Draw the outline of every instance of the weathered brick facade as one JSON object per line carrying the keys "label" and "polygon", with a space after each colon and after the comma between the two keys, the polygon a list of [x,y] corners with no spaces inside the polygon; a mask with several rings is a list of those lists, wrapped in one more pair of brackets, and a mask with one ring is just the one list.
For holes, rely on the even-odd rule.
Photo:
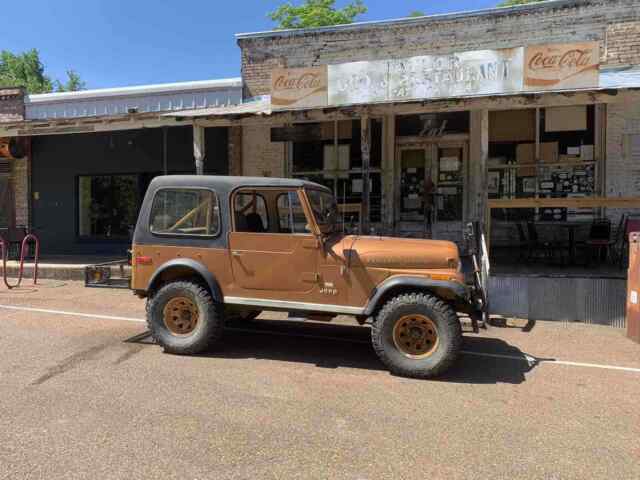
{"label": "weathered brick facade", "polygon": [[228,140],[229,175],[242,175],[243,168],[242,165],[242,154],[243,132],[242,126],[233,126],[229,127]]}
{"label": "weathered brick facade", "polygon": [[606,36],[606,60],[608,65],[636,65],[640,64],[640,20],[631,21],[616,23],[608,26]]}
{"label": "weathered brick facade", "polygon": [[243,158],[243,175],[254,176],[262,176],[281,177],[285,176],[285,150],[284,143],[272,143],[270,140],[270,128],[260,125],[247,125],[243,127],[243,142],[242,146]]}
{"label": "weathered brick facade", "polygon": [[481,12],[471,15],[447,15],[365,25],[340,27],[326,30],[321,29],[295,34],[279,34],[248,38],[239,38],[238,43],[242,50],[242,73],[245,84],[245,95],[250,97],[269,93],[270,72],[275,66],[298,67],[366,60],[409,57],[415,55],[438,54],[485,49],[498,49],[537,43],[564,43],[582,41],[598,41],[602,45],[602,65],[618,65],[624,63],[639,63],[640,49],[640,0],[574,0],[560,1],[555,4],[535,4],[523,8]]}
{"label": "weathered brick facade", "polygon": [[[416,55],[441,54],[486,49],[496,49],[535,44],[598,41],[601,46],[601,67],[640,65],[640,0],[565,0],[553,3],[533,4],[518,8],[491,10],[468,14],[458,14],[293,32],[276,32],[238,37],[238,43],[242,51],[242,73],[245,84],[245,97],[252,97],[270,93],[270,71],[276,67],[293,68],[358,61],[408,57]],[[623,140],[631,125],[640,125],[640,103],[631,104],[621,103],[608,105],[604,182],[603,187],[608,195],[637,195],[639,185],[633,184],[630,173],[637,168],[623,150]],[[251,127],[250,135],[245,134],[244,149],[245,173],[258,174],[265,170],[276,171],[286,163],[285,152],[268,141],[269,126]],[[477,138],[478,132],[471,130],[471,145]]]}
{"label": "weathered brick facade", "polygon": [[[11,168],[9,177],[11,186],[14,193],[14,206],[17,225],[29,225],[29,160],[27,156],[24,158],[10,161]],[[0,88],[0,123],[13,122],[24,120],[25,116],[25,105],[24,101],[25,91],[23,88],[10,87],[8,88]]]}
{"label": "weathered brick facade", "polygon": [[25,92],[23,88],[19,87],[8,87],[2,88],[0,85],[0,123],[19,121],[25,119],[25,107],[24,100]]}

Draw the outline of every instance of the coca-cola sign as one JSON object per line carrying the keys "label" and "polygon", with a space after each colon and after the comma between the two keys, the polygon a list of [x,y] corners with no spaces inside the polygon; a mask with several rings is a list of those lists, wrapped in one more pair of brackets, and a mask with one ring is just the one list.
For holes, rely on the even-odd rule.
{"label": "coca-cola sign", "polygon": [[271,80],[271,100],[272,108],[278,109],[306,108],[327,105],[327,66],[318,67],[291,69],[276,69],[272,71]]}
{"label": "coca-cola sign", "polygon": [[528,46],[525,52],[524,75],[524,90],[537,90],[573,88],[586,88],[597,87],[599,83],[599,44],[595,42],[572,44],[560,44]]}

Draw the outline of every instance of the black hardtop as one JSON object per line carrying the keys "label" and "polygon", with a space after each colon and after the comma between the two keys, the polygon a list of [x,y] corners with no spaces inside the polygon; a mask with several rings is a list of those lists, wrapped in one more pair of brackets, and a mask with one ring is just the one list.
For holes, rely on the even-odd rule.
{"label": "black hardtop", "polygon": [[[230,229],[230,201],[231,193],[238,188],[251,187],[307,188],[320,189],[331,194],[331,190],[317,183],[296,179],[264,177],[233,176],[193,175],[171,175],[155,177],[149,185],[138,218],[133,238],[133,243],[139,245],[157,245],[220,248],[228,248],[228,233]],[[220,234],[213,238],[201,237],[181,237],[154,235],[149,230],[150,213],[153,199],[159,190],[173,188],[207,188],[215,191],[219,202],[220,222]]]}
{"label": "black hardtop", "polygon": [[239,176],[195,175],[169,175],[155,177],[150,184],[150,190],[156,191],[162,188],[186,188],[190,187],[205,188],[211,188],[220,196],[229,193],[237,188],[244,187],[255,187],[310,188],[321,189],[331,193],[331,190],[324,186],[310,181],[287,178]]}

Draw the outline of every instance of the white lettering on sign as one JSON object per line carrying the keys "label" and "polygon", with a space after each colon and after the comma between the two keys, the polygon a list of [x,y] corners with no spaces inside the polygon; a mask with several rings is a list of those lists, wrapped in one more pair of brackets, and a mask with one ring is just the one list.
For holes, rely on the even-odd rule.
{"label": "white lettering on sign", "polygon": [[441,55],[416,56],[411,58],[366,62],[355,62],[329,66],[329,105],[335,105],[427,98],[439,98],[479,94],[484,94],[521,91],[523,87],[522,78],[524,48],[488,50]]}

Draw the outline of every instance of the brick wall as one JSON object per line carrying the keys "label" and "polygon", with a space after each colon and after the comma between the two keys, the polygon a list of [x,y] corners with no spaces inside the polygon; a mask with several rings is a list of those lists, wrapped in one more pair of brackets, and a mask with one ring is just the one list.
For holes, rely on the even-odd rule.
{"label": "brick wall", "polygon": [[20,87],[14,87],[4,88],[0,87],[0,123],[5,122],[10,122],[23,120],[25,115],[24,97],[25,93],[24,89]]}
{"label": "brick wall", "polygon": [[[27,157],[15,160],[10,160],[10,167],[11,167],[9,179],[14,193],[14,200],[16,220],[16,225],[29,225],[29,160]],[[10,87],[8,88],[0,88],[0,123],[24,120],[25,112],[24,100],[25,92],[23,88],[17,87]]]}
{"label": "brick wall", "polygon": [[28,157],[11,161],[11,170],[10,179],[14,194],[16,225],[29,226],[29,176]]}
{"label": "brick wall", "polygon": [[607,63],[610,65],[636,65],[640,64],[640,21],[629,21],[627,22],[622,22],[609,25],[607,29],[606,43],[607,47]]}
{"label": "brick wall", "polygon": [[228,143],[229,169],[229,175],[243,175],[242,156],[243,131],[242,126],[229,126]]}
{"label": "brick wall", "polygon": [[270,143],[270,126],[266,125],[247,125],[242,127],[242,132],[243,140],[242,144],[243,162],[243,174],[249,176],[260,176],[285,177],[285,150],[284,143]]}
{"label": "brick wall", "polygon": [[536,4],[517,9],[507,9],[499,13],[461,17],[453,15],[442,18],[413,19],[398,23],[363,26],[356,29],[350,27],[326,32],[320,31],[291,35],[238,39],[242,52],[242,73],[245,83],[245,95],[249,97],[269,93],[270,70],[276,66],[296,67],[429,54],[439,54],[472,50],[505,48],[529,44],[582,41],[600,41],[602,46],[603,64],[617,65],[625,62],[638,60],[640,36],[638,25],[640,18],[640,0],[577,0],[558,2],[554,4]]}

